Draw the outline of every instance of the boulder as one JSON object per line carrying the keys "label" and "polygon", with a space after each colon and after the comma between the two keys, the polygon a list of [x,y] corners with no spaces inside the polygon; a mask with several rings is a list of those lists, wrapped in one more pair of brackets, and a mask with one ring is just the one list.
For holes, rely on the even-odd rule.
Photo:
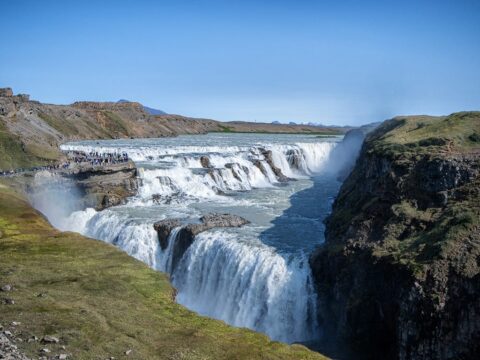
{"label": "boulder", "polygon": [[182,225],[182,224],[181,220],[177,219],[165,219],[167,220],[162,220],[155,223],[154,224],[154,228],[157,232],[160,245],[163,251],[164,250],[168,247],[168,238],[170,234],[173,229]]}
{"label": "boulder", "polygon": [[200,158],[200,162],[203,168],[213,168],[212,163],[211,165],[210,159],[206,156],[201,156]]}
{"label": "boulder", "polygon": [[198,222],[192,223],[185,223],[185,220],[179,219],[171,219],[159,221],[154,224],[154,228],[157,232],[160,244],[163,250],[168,247],[168,238],[172,230],[179,226],[183,227],[178,231],[172,252],[171,268],[166,270],[172,272],[175,268],[183,255],[188,248],[193,242],[196,235],[207,230],[218,227],[239,227],[249,223],[249,221],[239,216],[230,214],[225,214],[211,213],[201,217]]}
{"label": "boulder", "polygon": [[230,214],[225,214],[211,213],[201,217],[200,220],[207,228],[220,227],[239,227],[249,223],[249,221],[239,216]]}
{"label": "boulder", "polygon": [[276,177],[279,182],[286,182],[293,179],[289,178],[283,174],[280,168],[276,167],[273,161],[272,152],[271,150],[262,149],[262,155],[264,156],[265,160],[271,168]]}
{"label": "boulder", "polygon": [[6,292],[8,292],[12,290],[12,286],[9,284],[5,284],[7,285],[3,285],[1,288],[1,291]]}
{"label": "boulder", "polygon": [[46,335],[42,338],[42,342],[45,343],[58,343],[59,341],[59,339],[53,336],[47,335]]}

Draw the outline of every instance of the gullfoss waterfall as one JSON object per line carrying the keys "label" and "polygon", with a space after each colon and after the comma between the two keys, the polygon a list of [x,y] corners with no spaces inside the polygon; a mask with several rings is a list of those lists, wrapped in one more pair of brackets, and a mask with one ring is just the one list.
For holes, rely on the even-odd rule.
{"label": "gullfoss waterfall", "polygon": [[[72,230],[113,244],[157,270],[169,273],[178,292],[176,301],[201,314],[223,320],[231,325],[245,327],[266,333],[273,339],[288,342],[305,342],[317,337],[319,331],[316,313],[316,297],[307,258],[310,252],[323,241],[323,220],[328,213],[340,183],[328,171],[329,155],[339,139],[319,139],[311,136],[225,135],[212,134],[204,136],[187,136],[174,139],[132,140],[68,143],[62,149],[90,152],[126,152],[137,164],[141,184],[137,195],[124,204],[98,212],[92,209],[76,211],[55,222],[63,230]],[[211,229],[196,235],[191,245],[181,249],[180,260],[173,261],[174,254],[179,252],[177,240],[180,227],[172,229],[168,237],[168,244],[163,250],[153,225],[157,220],[176,218],[195,223],[205,213],[227,213],[239,215],[251,222],[240,228]]]}

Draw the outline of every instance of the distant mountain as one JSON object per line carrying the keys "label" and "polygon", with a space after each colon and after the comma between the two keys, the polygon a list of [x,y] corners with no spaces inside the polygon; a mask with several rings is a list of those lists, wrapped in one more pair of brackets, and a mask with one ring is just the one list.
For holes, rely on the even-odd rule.
{"label": "distant mountain", "polygon": [[272,124],[280,124],[280,122],[278,121],[272,121]]}
{"label": "distant mountain", "polygon": [[[161,110],[152,108],[142,105],[145,111],[152,115],[167,115],[167,113]],[[121,99],[117,102],[120,103],[131,102],[131,101],[123,99]]]}

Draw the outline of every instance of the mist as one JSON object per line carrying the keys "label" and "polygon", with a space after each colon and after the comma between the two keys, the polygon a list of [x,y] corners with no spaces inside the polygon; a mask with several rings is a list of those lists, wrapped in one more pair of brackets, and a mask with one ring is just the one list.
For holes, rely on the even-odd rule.
{"label": "mist", "polygon": [[66,221],[70,214],[79,210],[83,210],[83,197],[80,190],[72,180],[47,172],[40,172],[35,175],[32,185],[28,193],[29,200],[33,207],[45,215],[51,224],[55,227],[63,231],[68,230]]}
{"label": "mist", "polygon": [[341,181],[345,180],[353,168],[358,157],[365,137],[365,132],[360,129],[354,129],[347,132],[344,138],[331,152],[324,171],[335,176]]}

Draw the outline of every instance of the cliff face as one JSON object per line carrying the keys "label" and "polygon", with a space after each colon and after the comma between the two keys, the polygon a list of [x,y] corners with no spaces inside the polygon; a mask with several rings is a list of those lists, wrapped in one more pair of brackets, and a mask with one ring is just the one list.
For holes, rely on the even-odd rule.
{"label": "cliff face", "polygon": [[81,168],[71,173],[66,173],[62,176],[72,178],[83,196],[83,201],[82,208],[92,207],[99,211],[109,207],[119,205],[125,203],[127,198],[137,194],[138,186],[137,170],[135,165],[131,160],[130,162],[110,165],[99,168],[91,167]]}
{"label": "cliff face", "polygon": [[421,117],[396,118],[386,122],[367,137],[355,167],[343,185],[326,222],[326,243],[312,255],[310,261],[318,289],[320,319],[324,329],[324,341],[348,345],[353,353],[374,359],[474,359],[480,349],[480,144],[480,113],[458,113],[443,118]]}

